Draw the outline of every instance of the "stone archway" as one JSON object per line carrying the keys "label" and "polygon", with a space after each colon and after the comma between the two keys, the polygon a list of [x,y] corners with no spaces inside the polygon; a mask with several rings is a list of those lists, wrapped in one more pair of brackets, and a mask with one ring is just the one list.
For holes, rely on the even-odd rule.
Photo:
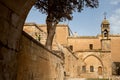
{"label": "stone archway", "polygon": [[25,20],[28,13],[33,5],[35,1],[36,0],[0,0],[0,12],[1,10],[0,15],[0,57],[1,55],[0,60],[0,80],[16,80],[17,61],[17,54],[18,54],[20,50],[20,45],[19,47],[21,35],[24,23]]}
{"label": "stone archway", "polygon": [[[85,64],[81,66],[85,66],[86,70],[82,75],[85,77],[90,78],[96,78],[100,76],[101,74],[102,76],[102,72],[104,67],[103,63],[100,58],[95,55],[91,54],[92,55],[88,55],[84,57],[82,61],[82,62]],[[98,73],[98,71],[99,71],[99,72]],[[101,71],[101,72],[100,73],[100,71]],[[88,76],[88,74],[89,74],[89,75]]]}
{"label": "stone archway", "polygon": [[83,63],[85,59],[91,56],[93,56],[99,60],[103,68],[104,66],[102,60],[97,56],[93,54],[89,54],[91,55],[88,55],[83,58]]}

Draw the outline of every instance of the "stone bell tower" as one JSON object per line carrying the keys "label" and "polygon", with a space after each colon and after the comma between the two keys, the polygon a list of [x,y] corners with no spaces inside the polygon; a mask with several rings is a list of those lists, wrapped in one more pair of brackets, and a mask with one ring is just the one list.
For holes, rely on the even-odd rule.
{"label": "stone bell tower", "polygon": [[101,49],[104,51],[110,51],[110,45],[111,39],[109,38],[110,36],[109,32],[110,34],[110,22],[109,24],[108,19],[107,21],[105,16],[104,19],[101,24],[101,37],[102,35],[101,44]]}

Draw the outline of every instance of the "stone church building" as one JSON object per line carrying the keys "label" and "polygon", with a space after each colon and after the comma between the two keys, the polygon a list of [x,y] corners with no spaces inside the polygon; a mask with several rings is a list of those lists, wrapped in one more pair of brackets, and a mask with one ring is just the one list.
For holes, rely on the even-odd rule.
{"label": "stone church building", "polygon": [[[100,34],[96,36],[80,36],[76,34],[72,35],[71,34],[70,35],[71,31],[68,25],[62,24],[58,24],[56,29],[56,33],[54,37],[53,44],[53,51],[55,51],[59,53],[61,52],[63,53],[65,62],[64,63],[64,74],[66,77],[67,78],[109,78],[113,75],[118,75],[120,74],[119,69],[120,71],[120,64],[119,66],[120,58],[120,35],[118,35],[110,34],[110,24],[108,20],[104,19],[101,24],[100,26],[101,28],[101,34]],[[46,25],[31,23],[25,23],[24,27],[24,31],[28,33],[30,35],[35,39],[44,45],[45,45],[46,37],[47,36]],[[70,55],[63,49],[66,47],[67,47],[71,53]]]}

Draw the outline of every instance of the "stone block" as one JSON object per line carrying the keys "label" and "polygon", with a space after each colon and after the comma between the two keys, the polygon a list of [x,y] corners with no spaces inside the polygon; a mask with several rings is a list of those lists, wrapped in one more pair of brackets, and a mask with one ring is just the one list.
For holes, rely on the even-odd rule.
{"label": "stone block", "polygon": [[1,3],[0,4],[0,9],[1,13],[0,11],[0,17],[5,18],[5,19],[9,18],[10,14],[11,11],[5,6]]}
{"label": "stone block", "polygon": [[[2,71],[1,73],[2,73],[2,78],[0,78],[0,80],[15,80],[15,76],[16,76],[16,70],[17,70],[17,58],[16,58],[16,54],[15,51],[10,50],[3,47],[1,48],[0,52],[2,55],[3,56],[3,59],[1,63]],[[2,79],[3,78],[3,79]]]}
{"label": "stone block", "polygon": [[13,59],[16,59],[16,52],[12,50],[8,49],[4,47],[2,47],[0,51],[3,57],[4,61],[5,62],[9,63],[11,60],[11,62],[15,60]]}
{"label": "stone block", "polygon": [[13,11],[20,15],[20,12],[22,8],[25,4],[27,1],[30,1],[28,0],[6,0],[8,1],[4,0],[1,0],[1,2],[11,9]]}
{"label": "stone block", "polygon": [[20,36],[20,31],[11,25],[11,27],[9,27],[8,38],[8,47],[13,49],[17,49],[15,48],[18,47]]}
{"label": "stone block", "polygon": [[0,41],[5,45],[7,45],[7,41],[9,40],[8,36],[9,28],[9,23],[7,22],[8,21],[2,18],[0,20],[1,25],[0,23]]}
{"label": "stone block", "polygon": [[11,14],[11,20],[14,27],[15,25],[15,29],[19,23],[19,19],[21,18],[18,17],[20,16],[14,13]]}
{"label": "stone block", "polygon": [[19,66],[18,71],[18,77],[17,77],[18,79],[17,80],[25,79],[26,80],[30,80],[31,77],[36,80],[49,80],[54,78],[62,80],[63,78],[64,77],[60,75],[63,75],[63,67],[61,67],[61,61],[62,63],[61,59],[60,59],[56,56],[54,55],[46,49],[42,47],[43,46],[39,44],[29,37],[24,35],[22,35],[21,44],[22,46],[21,50],[19,54],[18,61]]}

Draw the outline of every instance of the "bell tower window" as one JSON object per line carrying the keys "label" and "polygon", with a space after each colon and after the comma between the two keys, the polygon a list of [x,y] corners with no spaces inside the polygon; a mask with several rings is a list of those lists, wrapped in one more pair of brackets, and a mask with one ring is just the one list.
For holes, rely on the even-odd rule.
{"label": "bell tower window", "polygon": [[103,33],[104,35],[104,37],[108,37],[108,31],[105,29]]}

